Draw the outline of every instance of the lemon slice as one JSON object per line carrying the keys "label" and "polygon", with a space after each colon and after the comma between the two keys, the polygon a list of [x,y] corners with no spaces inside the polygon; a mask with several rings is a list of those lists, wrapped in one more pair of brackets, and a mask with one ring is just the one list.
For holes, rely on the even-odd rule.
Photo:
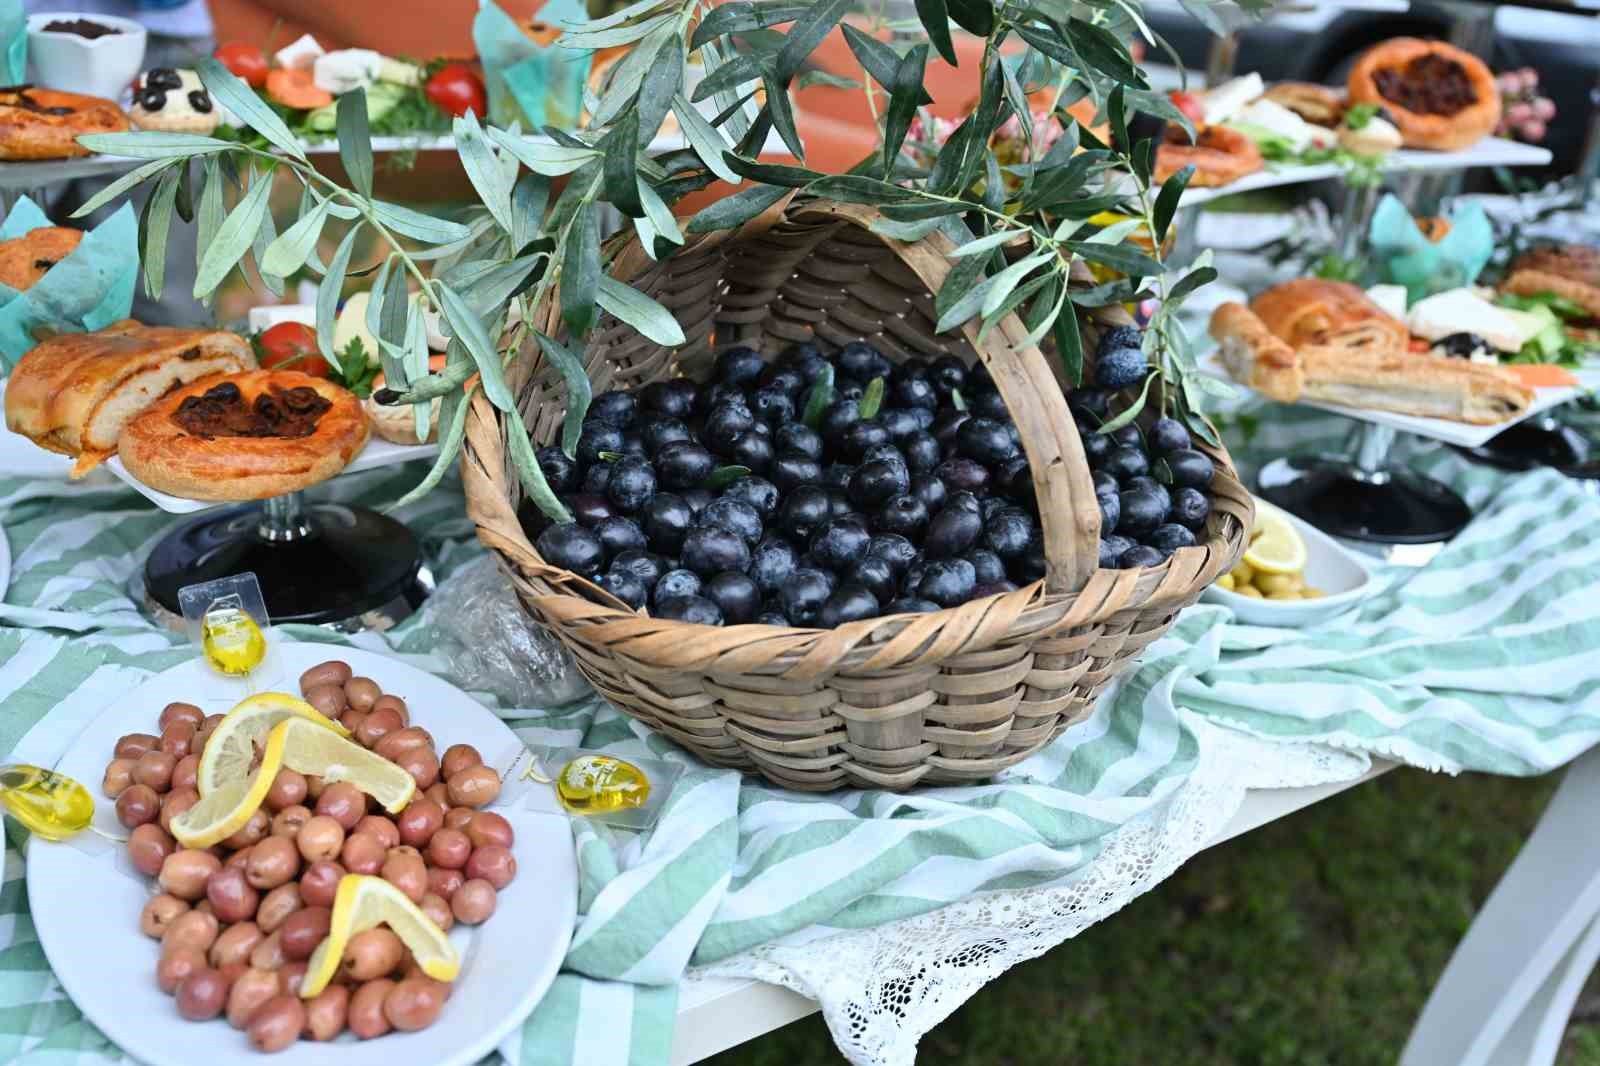
{"label": "lemon slice", "polygon": [[1291,574],[1303,570],[1307,561],[1307,550],[1304,540],[1285,514],[1277,509],[1258,503],[1255,528],[1252,541],[1244,556],[1244,560],[1254,571],[1264,574]]}
{"label": "lemon slice", "polygon": [[204,749],[196,774],[196,788],[203,797],[230,783],[244,782],[249,776],[255,760],[255,749],[279,723],[293,717],[307,720],[339,736],[349,736],[349,731],[338,723],[324,716],[305,701],[284,693],[267,692],[246,698],[229,711],[213,732]]}
{"label": "lemon slice", "polygon": [[311,720],[295,717],[284,720],[273,730],[272,737],[284,734],[282,765],[299,773],[318,776],[327,783],[348,782],[380,802],[388,812],[397,814],[409,803],[416,791],[415,779],[402,767]]}
{"label": "lemon slice", "polygon": [[252,771],[247,767],[237,777],[223,778],[217,786],[202,795],[197,803],[171,820],[171,833],[183,847],[198,849],[211,847],[242,829],[263,802],[284,760],[285,732],[280,728],[270,732],[260,764]]}
{"label": "lemon slice", "polygon": [[444,933],[422,910],[390,882],[375,876],[350,874],[340,879],[331,915],[329,932],[310,957],[300,988],[301,998],[313,998],[326,988],[337,972],[344,951],[351,937],[382,924],[387,925],[409,950],[424,974],[438,981],[453,981],[459,974],[460,958]]}

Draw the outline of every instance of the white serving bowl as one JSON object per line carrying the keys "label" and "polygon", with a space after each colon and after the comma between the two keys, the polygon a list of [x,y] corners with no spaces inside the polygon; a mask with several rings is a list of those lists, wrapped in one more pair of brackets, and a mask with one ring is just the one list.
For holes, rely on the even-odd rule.
{"label": "white serving bowl", "polygon": [[[96,13],[51,12],[32,15],[28,17],[29,59],[34,83],[42,88],[88,95],[117,101],[141,71],[147,44],[147,32],[141,24],[130,19]],[[89,39],[72,33],[47,31],[43,28],[52,22],[84,19],[114,28],[122,32]]]}
{"label": "white serving bowl", "polygon": [[1240,623],[1259,626],[1298,627],[1312,625],[1350,610],[1373,591],[1372,577],[1367,564],[1362,558],[1303,520],[1256,497],[1254,502],[1258,511],[1274,511],[1283,516],[1298,530],[1307,547],[1307,562],[1304,573],[1306,583],[1325,592],[1325,597],[1309,600],[1271,600],[1248,597],[1213,584],[1202,593],[1202,600],[1230,607]]}

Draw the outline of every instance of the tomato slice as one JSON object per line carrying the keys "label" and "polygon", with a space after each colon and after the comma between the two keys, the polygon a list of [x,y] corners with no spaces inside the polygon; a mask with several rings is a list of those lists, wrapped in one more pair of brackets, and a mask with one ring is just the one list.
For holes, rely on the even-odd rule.
{"label": "tomato slice", "polygon": [[223,44],[216,51],[213,56],[230,71],[254,88],[261,88],[266,84],[269,72],[269,65],[266,55],[260,47],[241,42]]}
{"label": "tomato slice", "polygon": [[301,110],[312,110],[333,103],[332,95],[317,87],[311,71],[294,69],[280,68],[269,72],[266,78],[266,89],[268,97],[285,107]]}

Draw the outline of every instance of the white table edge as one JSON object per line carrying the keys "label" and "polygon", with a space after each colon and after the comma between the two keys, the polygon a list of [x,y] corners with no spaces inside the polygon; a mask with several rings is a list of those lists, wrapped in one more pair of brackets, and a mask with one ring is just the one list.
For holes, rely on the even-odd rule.
{"label": "white table edge", "polygon": [[[817,1002],[781,986],[746,979],[706,979],[687,984],[680,995],[671,1056],[672,1066],[687,1066],[819,1011]],[[1207,847],[1215,846],[1374,779],[1395,768],[1397,763],[1375,759],[1372,768],[1359,777],[1320,785],[1296,788],[1250,790],[1234,817]]]}

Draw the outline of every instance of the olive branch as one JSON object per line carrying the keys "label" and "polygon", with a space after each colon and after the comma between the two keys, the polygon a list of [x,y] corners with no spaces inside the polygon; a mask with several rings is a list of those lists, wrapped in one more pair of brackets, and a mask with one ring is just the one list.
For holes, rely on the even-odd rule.
{"label": "olive branch", "polygon": [[[173,216],[198,228],[197,298],[208,299],[248,258],[257,282],[276,295],[297,271],[319,275],[315,330],[321,354],[332,363],[335,311],[349,278],[372,276],[366,319],[389,385],[379,402],[412,404],[418,437],[428,436],[432,401],[439,398],[440,456],[399,507],[436,487],[459,453],[470,399],[479,391],[501,412],[517,415],[504,371],[528,342],[561,372],[569,394],[561,447],[572,456],[591,397],[580,350],[603,311],[665,347],[685,343],[679,323],[659,302],[608,275],[600,233],[603,208],[620,211],[650,257],[668,256],[692,234],[741,226],[792,192],[876,206],[882,235],[909,242],[939,230],[954,242],[954,265],[935,299],[940,332],[979,318],[981,335],[1015,311],[1028,327],[1027,345],[1050,341],[1074,385],[1084,372],[1076,309],[1161,297],[1144,341],[1154,369],[1145,389],[1106,430],[1136,418],[1156,377],[1176,386],[1159,393],[1203,438],[1216,441],[1200,412],[1211,383],[1199,374],[1175,312],[1185,297],[1216,275],[1205,261],[1178,277],[1167,272],[1160,252],[1189,174],[1151,187],[1156,138],[1131,141],[1128,122],[1138,113],[1193,128],[1134,62],[1128,44],[1136,36],[1164,49],[1134,0],[915,0],[922,41],[896,47],[846,21],[843,38],[877,89],[863,85],[882,134],[877,148],[843,175],[808,168],[791,95],[803,83],[842,79],[807,67],[810,56],[852,9],[853,0],[639,0],[614,14],[566,29],[560,47],[626,49],[595,94],[584,90],[589,127],[578,131],[485,127],[470,113],[452,124],[457,150],[480,202],[447,219],[378,199],[364,92],[344,94],[337,106],[337,138],[348,185],[319,173],[280,116],[214,59],[200,64],[199,75],[212,96],[262,139],[252,144],[187,134],[148,132],[84,136],[90,150],[147,160],[81,208],[86,215],[147,182],[155,183],[140,219],[145,286],[159,298]],[[917,110],[930,102],[924,79],[931,55],[958,62],[951,23],[984,41],[976,104],[925,166],[903,150]],[[569,516],[546,482],[526,433],[510,433],[508,446],[523,489],[542,512],[559,522]],[[282,170],[302,186],[298,219],[278,234],[267,202],[273,176]],[[1035,157],[1031,97],[1044,90],[1062,134],[1048,151]],[[671,205],[720,179],[744,187],[680,222]],[[1027,146],[1023,162],[1001,165],[992,146],[998,129],[1015,115]],[[426,311],[438,312],[449,339],[444,369],[428,370]],[[1081,259],[1125,276],[1087,289],[1069,284],[1071,266]],[[1114,134],[1107,145],[1065,109],[1088,97]],[[555,293],[566,338],[541,330],[536,312]],[[668,113],[676,118],[684,146],[651,151]],[[379,257],[364,267],[350,263],[362,233],[377,238]],[[758,157],[774,135],[798,163],[764,164]],[[325,264],[316,249],[333,221],[346,228]],[[1216,0],[1184,0],[1184,7],[1214,26]],[[705,76],[692,85],[691,58]]]}

